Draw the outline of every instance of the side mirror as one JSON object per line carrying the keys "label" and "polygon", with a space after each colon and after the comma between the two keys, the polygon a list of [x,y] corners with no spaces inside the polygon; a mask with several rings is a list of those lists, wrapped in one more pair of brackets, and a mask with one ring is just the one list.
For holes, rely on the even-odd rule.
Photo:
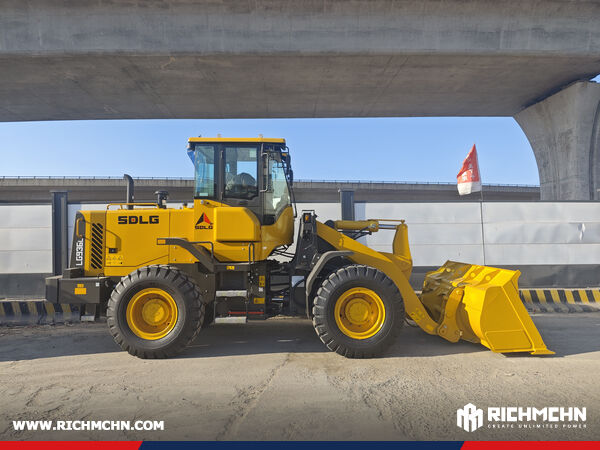
{"label": "side mirror", "polygon": [[291,167],[291,155],[287,152],[283,154],[283,157],[285,162],[285,166],[287,169],[287,174],[289,178],[289,182],[290,186],[293,185],[293,181],[294,177],[293,175],[293,171]]}

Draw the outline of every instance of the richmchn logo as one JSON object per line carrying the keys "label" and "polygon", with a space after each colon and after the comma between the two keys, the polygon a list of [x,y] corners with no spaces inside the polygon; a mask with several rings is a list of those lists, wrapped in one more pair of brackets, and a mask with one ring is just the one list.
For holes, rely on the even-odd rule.
{"label": "richmchn logo", "polygon": [[205,213],[202,213],[202,214],[198,220],[195,225],[195,229],[213,229],[213,224]]}
{"label": "richmchn logo", "polygon": [[474,405],[469,403],[462,408],[457,410],[457,426],[463,428],[465,431],[470,432],[475,431],[483,425],[483,410],[478,408]]}

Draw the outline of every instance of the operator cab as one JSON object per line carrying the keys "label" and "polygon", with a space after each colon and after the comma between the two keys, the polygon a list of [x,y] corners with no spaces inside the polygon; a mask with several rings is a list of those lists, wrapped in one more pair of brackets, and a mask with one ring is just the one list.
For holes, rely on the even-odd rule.
{"label": "operator cab", "polygon": [[195,177],[194,198],[216,201],[231,206],[246,207],[254,213],[262,225],[274,224],[285,209],[293,204],[293,174],[290,164],[290,155],[284,139],[250,138],[189,138],[188,147],[188,154],[194,163]]}

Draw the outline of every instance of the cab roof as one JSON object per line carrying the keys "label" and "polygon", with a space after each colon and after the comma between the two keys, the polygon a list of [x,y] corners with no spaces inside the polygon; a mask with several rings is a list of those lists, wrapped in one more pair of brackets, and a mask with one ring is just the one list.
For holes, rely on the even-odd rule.
{"label": "cab roof", "polygon": [[277,138],[266,138],[262,137],[246,138],[237,138],[215,137],[192,137],[187,141],[190,143],[202,143],[229,142],[244,143],[242,142],[255,143],[276,143],[285,144],[285,139]]}

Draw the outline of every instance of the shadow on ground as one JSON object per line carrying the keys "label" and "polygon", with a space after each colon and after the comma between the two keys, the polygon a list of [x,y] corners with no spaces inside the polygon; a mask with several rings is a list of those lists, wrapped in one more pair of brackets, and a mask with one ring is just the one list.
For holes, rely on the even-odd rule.
{"label": "shadow on ground", "polygon": [[[556,355],[544,356],[547,358],[552,358],[596,352],[600,351],[600,313],[596,312],[590,313],[552,313],[532,315],[532,318],[540,333],[548,349],[554,351]],[[517,353],[507,354],[508,357],[521,357],[529,355],[527,354]]]}
{"label": "shadow on ground", "polygon": [[[243,325],[213,325],[201,331],[199,336],[179,358],[197,358],[276,353],[317,353],[329,352],[316,335],[310,321],[303,319],[272,319],[267,321],[253,322]],[[0,328],[0,361],[13,361],[79,355],[87,355],[117,352],[121,351],[109,334],[105,323],[82,323],[71,325],[18,327],[14,328]],[[597,338],[600,332],[600,313],[583,314],[552,314],[534,315],[534,321],[548,347],[556,353],[555,357],[600,351],[600,342]],[[435,336],[428,335],[419,329],[405,324],[396,343],[382,357],[423,357],[488,352],[483,346],[463,341],[453,344]],[[529,357],[529,354],[506,354],[510,357],[514,356]]]}

